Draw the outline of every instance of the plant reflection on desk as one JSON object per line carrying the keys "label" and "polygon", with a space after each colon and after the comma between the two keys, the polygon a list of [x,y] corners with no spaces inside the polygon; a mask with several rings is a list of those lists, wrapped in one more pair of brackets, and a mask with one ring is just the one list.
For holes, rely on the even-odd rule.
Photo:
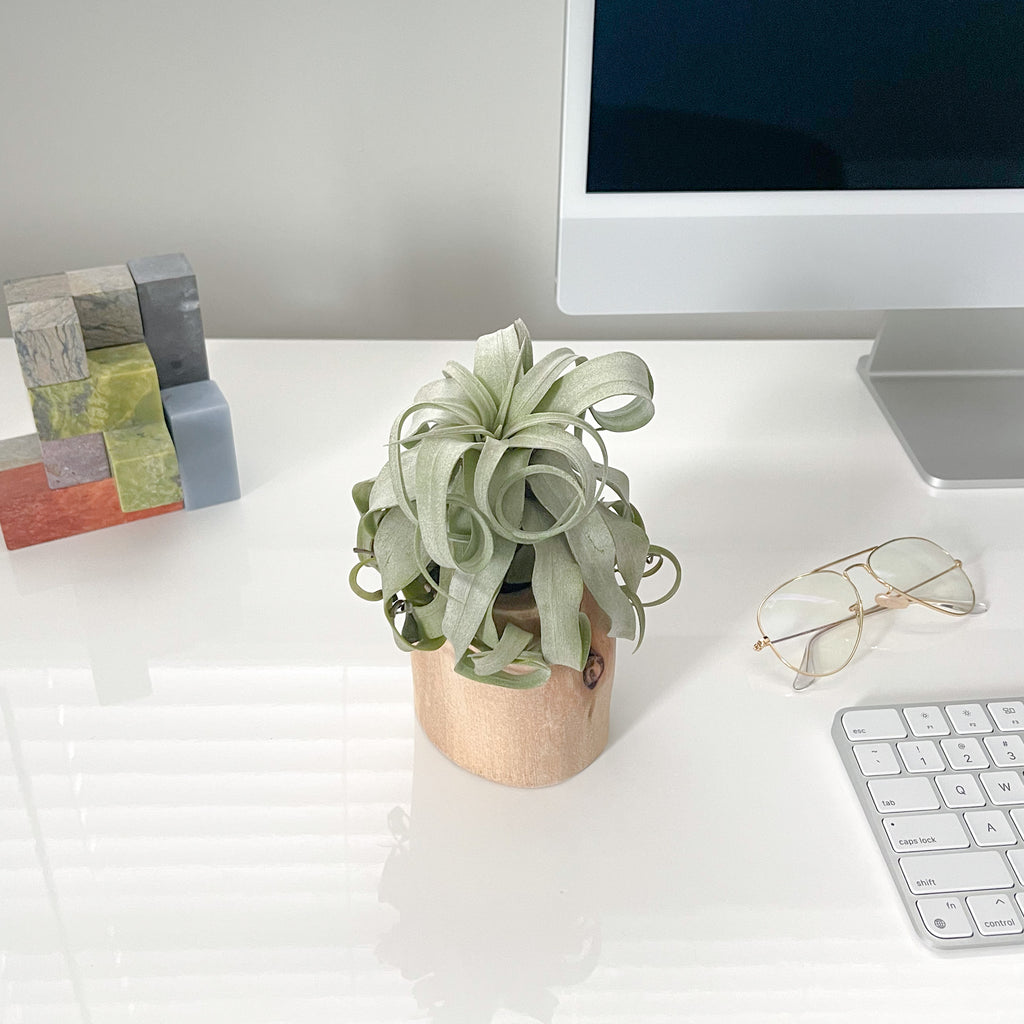
{"label": "plant reflection on desk", "polygon": [[442,809],[439,816],[425,815],[413,822],[403,808],[395,806],[387,819],[395,842],[382,872],[378,898],[397,909],[400,920],[378,945],[378,957],[413,982],[412,992],[419,1007],[437,1024],[471,1021],[486,1024],[502,1009],[521,1013],[548,1024],[559,1004],[550,987],[582,983],[593,971],[600,956],[600,926],[595,916],[580,911],[573,898],[557,887],[558,866],[553,876],[543,851],[510,869],[520,877],[510,877],[506,832],[486,821],[467,824],[469,817],[459,817],[458,831]]}

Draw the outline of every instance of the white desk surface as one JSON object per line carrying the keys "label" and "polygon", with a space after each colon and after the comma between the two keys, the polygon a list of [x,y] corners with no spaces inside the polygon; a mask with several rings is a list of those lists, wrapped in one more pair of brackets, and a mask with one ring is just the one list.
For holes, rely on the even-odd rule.
{"label": "white desk surface", "polygon": [[[608,751],[582,775],[551,790],[512,791],[462,772],[436,752],[414,724],[408,659],[394,648],[380,610],[349,593],[355,519],[349,487],[379,469],[392,416],[450,358],[471,362],[471,342],[210,342],[210,365],[232,408],[244,497],[237,503],[149,520],[0,555],[0,1020],[7,1024],[305,1024],[309,1022],[674,1022],[1021,1021],[1024,952],[948,959],[926,950],[912,934],[828,737],[833,713],[845,704],[1023,692],[1024,490],[932,491],[919,479],[854,372],[867,341],[574,344],[583,355],[627,347],[647,359],[655,376],[657,416],[641,433],[609,436],[612,463],[627,470],[653,539],[678,553],[687,574],[679,597],[649,614],[649,637],[637,654],[621,644]],[[792,575],[866,545],[904,534],[928,535],[962,558],[990,612],[956,624],[917,608],[888,616],[888,629],[840,675],[800,695],[770,652],[754,653],[754,612],[763,594]],[[11,342],[0,342],[0,437],[32,430]]]}

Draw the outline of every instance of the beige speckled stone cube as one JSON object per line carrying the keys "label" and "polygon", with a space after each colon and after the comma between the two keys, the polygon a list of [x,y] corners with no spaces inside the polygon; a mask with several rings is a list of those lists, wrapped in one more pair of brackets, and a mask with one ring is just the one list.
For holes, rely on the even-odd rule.
{"label": "beige speckled stone cube", "polygon": [[70,294],[66,273],[53,274],[7,281],[4,285],[4,297],[8,306],[20,303],[60,298]]}

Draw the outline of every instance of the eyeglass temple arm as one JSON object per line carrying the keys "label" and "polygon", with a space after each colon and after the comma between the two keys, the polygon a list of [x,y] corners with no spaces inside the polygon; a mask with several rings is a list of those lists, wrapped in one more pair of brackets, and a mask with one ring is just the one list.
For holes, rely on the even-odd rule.
{"label": "eyeglass temple arm", "polygon": [[[800,663],[801,669],[811,669],[813,660],[813,650],[816,643],[830,631],[851,621],[855,620],[856,616],[852,615],[845,619],[834,622],[812,630],[808,630],[785,639],[789,639],[810,634]],[[815,682],[820,674],[809,671],[803,671],[797,670],[792,685],[794,690],[800,690],[808,688]],[[866,616],[884,610],[890,610],[886,606],[877,604],[863,611],[862,615]]]}
{"label": "eyeglass temple arm", "polygon": [[[856,616],[851,616],[845,619],[794,635],[796,637],[811,634],[809,638],[800,664],[802,669],[810,668],[813,659],[813,648],[816,642],[828,632],[837,627],[853,620]],[[800,690],[807,688],[813,684],[819,675],[797,670],[793,683],[793,689]],[[976,601],[970,614],[981,614],[987,612],[988,604]],[[886,605],[875,605],[863,611],[863,617],[882,610],[888,610]]]}

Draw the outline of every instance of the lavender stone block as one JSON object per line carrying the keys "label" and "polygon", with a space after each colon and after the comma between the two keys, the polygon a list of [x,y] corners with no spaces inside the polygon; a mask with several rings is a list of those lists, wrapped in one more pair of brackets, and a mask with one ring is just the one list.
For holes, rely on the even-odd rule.
{"label": "lavender stone block", "polygon": [[5,300],[8,306],[21,303],[66,297],[70,292],[66,275],[62,273],[14,280],[5,282],[4,287]]}
{"label": "lavender stone block", "polygon": [[59,298],[17,303],[8,308],[16,348],[26,386],[30,388],[86,379],[89,374],[83,337],[74,303],[70,296]]}
{"label": "lavender stone block", "polygon": [[108,478],[111,473],[102,433],[92,433],[63,439],[41,442],[43,464],[50,489],[57,489]]}
{"label": "lavender stone block", "polygon": [[217,384],[209,379],[163,390],[161,394],[165,417],[177,454],[186,511],[238,499],[240,491],[230,412],[227,402]]}
{"label": "lavender stone block", "polygon": [[195,274],[185,256],[179,253],[129,261],[128,267],[136,285],[145,337],[156,365],[161,389],[209,379],[209,371]]}
{"label": "lavender stone block", "polygon": [[86,349],[90,350],[110,346],[141,343],[144,339],[139,303],[134,280],[126,264],[67,272],[67,282],[79,317]]}

